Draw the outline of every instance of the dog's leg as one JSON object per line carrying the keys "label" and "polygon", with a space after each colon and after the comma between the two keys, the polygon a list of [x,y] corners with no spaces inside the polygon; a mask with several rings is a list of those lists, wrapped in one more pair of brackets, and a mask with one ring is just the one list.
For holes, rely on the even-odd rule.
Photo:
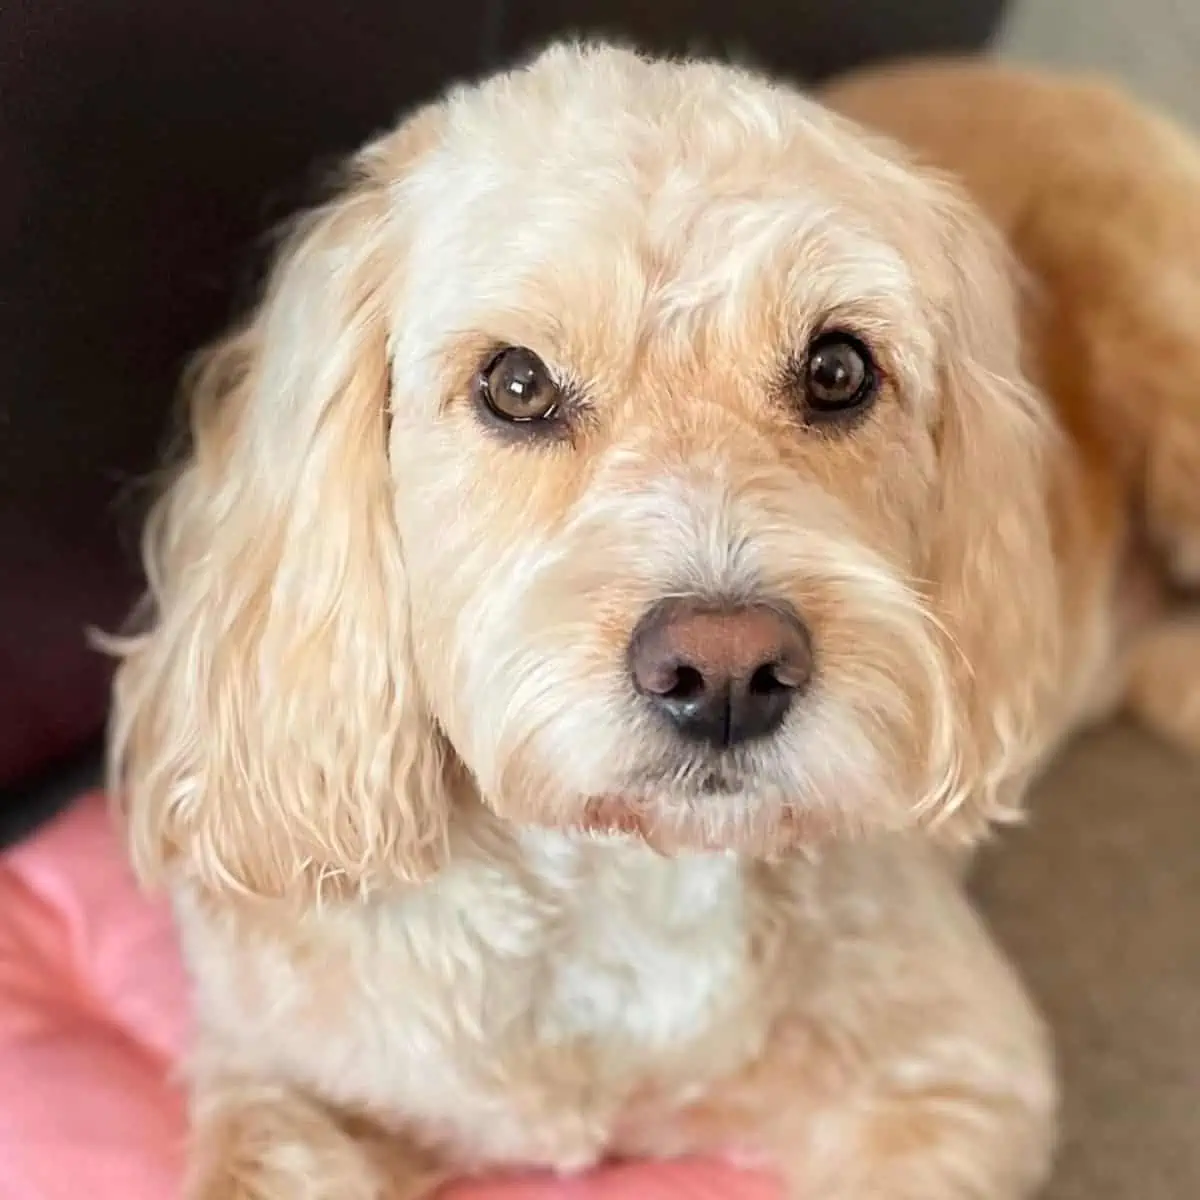
{"label": "dog's leg", "polygon": [[809,1088],[814,1043],[806,1031],[793,1038],[786,1030],[772,1051],[774,1084],[765,1091],[780,1113],[767,1121],[762,1147],[784,1181],[788,1200],[1029,1200],[1037,1195],[1048,1174],[1053,1142],[1052,1092],[1044,1048],[1032,1043],[1019,1052],[1026,1061],[1006,1064],[1014,1078],[1006,1084],[997,1054],[1005,1052],[999,1042],[989,1046],[966,1030],[933,1029],[939,1014],[929,1011],[930,1029],[912,1032],[909,1047],[840,1091],[835,1084],[833,1093],[815,1107],[788,1100]]}
{"label": "dog's leg", "polygon": [[947,1071],[920,1082],[884,1079],[860,1097],[861,1110],[825,1113],[805,1139],[782,1137],[773,1154],[790,1200],[805,1200],[818,1195],[824,1200],[1030,1200],[1038,1194],[1048,1174],[1050,1130],[1044,1115],[1015,1096],[992,1095]]}
{"label": "dog's leg", "polygon": [[1128,672],[1128,702],[1131,712],[1153,731],[1194,754],[1200,754],[1200,611],[1175,615],[1147,629],[1131,648]]}
{"label": "dog's leg", "polygon": [[682,1117],[691,1148],[724,1147],[736,1158],[771,1164],[783,1178],[789,1200],[1025,1200],[1036,1195],[1048,1173],[1055,1132],[1056,1089],[1048,1036],[1023,989],[947,872],[928,863],[889,862],[866,857],[857,882],[843,883],[842,899],[809,898],[812,916],[800,912],[785,934],[780,976],[785,1005],[756,1062],[716,1087]]}
{"label": "dog's leg", "polygon": [[242,1080],[203,1081],[198,1086],[193,1107],[191,1148],[185,1200],[427,1200],[445,1180],[446,1173],[413,1146],[366,1122],[345,1120],[320,1105],[281,1086]]}

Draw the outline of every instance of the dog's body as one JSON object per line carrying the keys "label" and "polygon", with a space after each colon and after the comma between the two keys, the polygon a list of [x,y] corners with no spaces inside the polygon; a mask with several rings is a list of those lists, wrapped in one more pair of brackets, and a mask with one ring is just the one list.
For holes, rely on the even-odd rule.
{"label": "dog's body", "polygon": [[[171,882],[199,1001],[190,1195],[198,1200],[412,1200],[454,1175],[527,1164],[571,1173],[611,1157],[717,1153],[777,1169],[796,1200],[1017,1200],[1044,1178],[1052,1142],[1053,1080],[1041,1025],[961,893],[956,867],[927,831],[964,846],[1014,810],[1027,777],[1068,728],[1119,699],[1142,611],[1118,600],[1135,506],[1125,479],[1054,427],[1022,377],[1013,298],[989,233],[953,189],[919,175],[804,99],[733,70],[558,50],[519,73],[455,95],[365,151],[354,184],[293,240],[256,315],[217,349],[194,384],[194,451],[158,509],[147,542],[154,608],[150,630],[123,646],[113,744],[136,859]],[[698,718],[719,677],[717,725]]]}
{"label": "dog's body", "polygon": [[[611,1158],[712,1154],[785,1172],[796,1195],[916,1195],[918,1184],[939,1195],[1020,1195],[1045,1171],[1053,1096],[1043,1033],[1018,985],[945,868],[920,845],[835,846],[815,864],[746,867],[732,858],[663,860],[644,848],[581,844],[560,834],[538,834],[528,845],[457,863],[419,895],[362,910],[334,907],[281,928],[243,916],[203,917],[185,900],[182,915],[205,1028],[198,1089],[197,1195],[233,1195],[231,1176],[252,1195],[408,1195],[447,1173],[530,1166],[571,1173]],[[319,1129],[305,1097],[314,1097],[412,1138],[395,1149],[436,1148],[435,1161],[415,1153],[385,1188],[370,1179],[332,1122]],[[264,1140],[295,1147],[276,1175],[259,1157]]]}

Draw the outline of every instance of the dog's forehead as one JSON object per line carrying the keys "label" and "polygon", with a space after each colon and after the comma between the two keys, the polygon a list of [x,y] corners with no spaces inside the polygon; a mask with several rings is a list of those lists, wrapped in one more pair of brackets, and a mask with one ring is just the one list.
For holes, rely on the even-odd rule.
{"label": "dog's forehead", "polygon": [[794,97],[786,104],[740,83],[727,94],[710,87],[703,104],[678,102],[673,110],[646,115],[623,88],[593,89],[583,101],[558,93],[532,107],[466,101],[441,144],[403,184],[412,238],[402,286],[407,334],[424,347],[444,337],[487,328],[491,314],[525,309],[533,319],[605,324],[614,339],[634,341],[657,329],[687,330],[700,322],[792,324],[795,331],[830,314],[854,311],[866,324],[906,326],[920,323],[915,275],[896,241],[855,202],[865,185],[884,185],[891,165],[845,147],[813,106]]}

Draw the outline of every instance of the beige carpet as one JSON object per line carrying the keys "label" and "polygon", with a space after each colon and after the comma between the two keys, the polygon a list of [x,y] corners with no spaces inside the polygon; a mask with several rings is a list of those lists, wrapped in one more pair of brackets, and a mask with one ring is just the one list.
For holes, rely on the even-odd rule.
{"label": "beige carpet", "polygon": [[1200,1196],[1200,764],[1183,761],[1134,729],[1118,728],[1090,736],[1068,752],[1036,792],[1027,829],[1011,833],[981,863],[976,890],[1002,942],[1007,946],[1056,1031],[1065,1090],[1064,1139],[1051,1200],[1197,1200]]}
{"label": "beige carpet", "polygon": [[[1070,751],[1041,786],[1034,800],[1029,828],[1008,836],[982,863],[976,888],[998,934],[1018,963],[1056,1030],[1065,1089],[1064,1142],[1049,1200],[1200,1200],[1200,764],[1186,762],[1128,727],[1091,735]],[[1200,128],[1200,0],[1017,0],[999,47],[1006,57],[1106,72]]]}

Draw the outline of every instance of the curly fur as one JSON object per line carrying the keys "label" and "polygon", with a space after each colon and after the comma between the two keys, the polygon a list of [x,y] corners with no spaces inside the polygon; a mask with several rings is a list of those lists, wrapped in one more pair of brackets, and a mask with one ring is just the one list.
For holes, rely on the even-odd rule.
{"label": "curly fur", "polygon": [[[424,1196],[444,1177],[513,1165],[576,1171],[613,1156],[717,1153],[772,1165],[795,1195],[854,1200],[1026,1197],[1044,1174],[1052,1141],[1053,1083],[1041,1024],[972,914],[940,844],[972,845],[991,822],[1014,815],[1029,772],[1086,707],[1117,652],[1109,580],[1119,553],[1115,519],[1077,504],[1091,477],[1078,442],[1024,376],[1012,273],[1002,243],[959,188],[795,92],[726,66],[650,61],[609,47],[556,47],[521,69],[451,93],[360,152],[342,189],[292,231],[256,310],[203,358],[189,381],[193,445],[150,520],[144,545],[151,593],[145,629],[119,644],[112,767],[138,867],[171,887],[199,997],[191,1198]],[[714,777],[644,713],[626,678],[625,645],[647,606],[675,594],[772,599],[803,612],[816,648],[817,679],[775,738],[739,749]],[[527,345],[583,392],[589,419],[555,445],[519,444],[482,424],[466,393],[490,346]],[[885,384],[871,417],[837,434],[804,427],[781,381],[790,354],[831,321],[857,330],[877,351]]]}

